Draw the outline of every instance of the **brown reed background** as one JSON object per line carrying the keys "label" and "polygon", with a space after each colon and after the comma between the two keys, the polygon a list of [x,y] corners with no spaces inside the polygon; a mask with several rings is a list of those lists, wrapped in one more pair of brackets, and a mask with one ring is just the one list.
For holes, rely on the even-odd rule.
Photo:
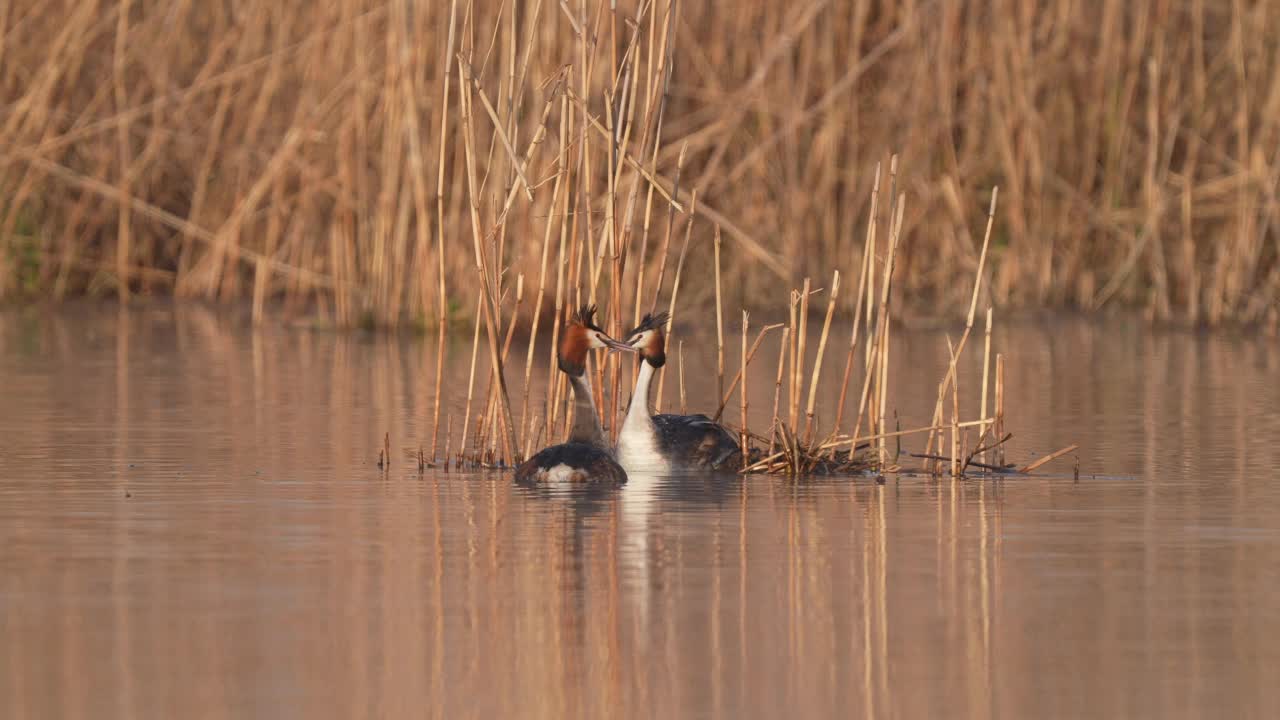
{"label": "brown reed background", "polygon": [[[664,254],[668,203],[679,174],[681,211],[699,201],[686,277],[710,276],[711,225],[723,227],[727,306],[777,307],[777,289],[838,270],[856,278],[876,161],[900,152],[910,201],[903,223],[895,307],[961,315],[971,286],[991,186],[1001,186],[1001,207],[989,257],[991,302],[1007,307],[1134,305],[1174,322],[1276,322],[1280,296],[1280,13],[1271,2],[993,0],[965,2],[724,2],[563,0],[175,2],[19,0],[0,4],[0,298],[145,293],[252,301],[258,314],[271,302],[318,311],[338,324],[434,324],[449,313],[474,313],[478,244],[487,254],[486,285],[500,304],[524,284],[524,317],[562,264],[582,263],[615,300],[630,296],[639,266],[647,267],[649,292]],[[560,261],[556,243],[575,244],[634,259],[599,273],[590,250]],[[681,303],[711,304],[712,284],[689,280]]]}

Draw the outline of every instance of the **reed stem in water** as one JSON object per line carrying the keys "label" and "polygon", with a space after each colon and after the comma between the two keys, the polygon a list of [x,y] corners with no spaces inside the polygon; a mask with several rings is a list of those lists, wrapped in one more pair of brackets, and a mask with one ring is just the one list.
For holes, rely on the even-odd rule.
{"label": "reed stem in water", "polygon": [[[842,425],[850,376],[859,336],[859,331],[862,318],[862,307],[866,296],[864,292],[874,259],[871,255],[876,229],[876,217],[880,179],[880,164],[877,163],[871,198],[867,229],[859,275],[858,289],[855,295],[855,307],[853,315],[853,326],[838,400],[835,420],[832,433],[838,434]],[[833,447],[831,453],[833,457],[835,451]]]}
{"label": "reed stem in water", "polygon": [[[1005,434],[1004,418],[1005,374],[1004,354],[997,353],[996,357],[995,388],[995,406],[994,419],[996,431],[994,436],[1001,439]],[[995,464],[1003,465],[1005,461],[1005,455],[1003,446],[995,448]]]}
{"label": "reed stem in water", "polygon": [[687,414],[687,406],[685,386],[684,361],[683,348],[683,339],[678,343],[678,363],[679,385],[680,409],[681,414]]}
{"label": "reed stem in water", "polygon": [[717,346],[717,398],[722,398],[724,394],[724,345],[721,276],[721,261],[720,257],[721,245],[721,231],[718,224],[715,229],[714,241],[715,285],[715,299]]}
{"label": "reed stem in water", "polygon": [[805,413],[806,417],[804,435],[804,442],[808,445],[812,440],[812,431],[818,384],[820,379],[823,360],[829,334],[837,300],[840,281],[840,275],[839,270],[834,270],[833,275],[827,310],[811,377]]}
{"label": "reed stem in water", "polygon": [[[980,419],[983,423],[980,427],[980,432],[985,434],[988,430],[987,423],[988,417],[988,394],[990,363],[991,337],[993,313],[992,309],[989,305],[986,312],[983,363],[983,371],[980,400]],[[985,450],[980,457],[980,461],[985,463],[987,459]],[[981,438],[978,445],[982,444]]]}
{"label": "reed stem in water", "polygon": [[747,345],[748,324],[749,318],[747,311],[743,309],[742,314],[741,343],[741,364],[740,375],[741,379],[740,398],[740,414],[741,434],[740,445],[742,456],[744,460],[748,457],[749,451],[748,404],[747,384],[748,377],[747,372],[749,360]]}
{"label": "reed stem in water", "polygon": [[780,344],[777,366],[770,433],[769,455],[773,455],[775,449],[779,431],[779,417],[778,413],[788,348],[790,347],[789,340],[793,329],[789,326],[783,328]]}
{"label": "reed stem in water", "polygon": [[799,332],[797,311],[798,309],[799,293],[792,289],[788,306],[789,314],[790,344],[789,351],[789,365],[790,369],[787,376],[788,425],[793,428],[797,422],[796,409],[798,404],[796,381],[797,349],[796,345]]}
{"label": "reed stem in water", "polygon": [[794,376],[794,391],[790,415],[791,419],[790,428],[793,433],[799,430],[799,415],[804,385],[803,371],[806,360],[807,334],[809,301],[811,293],[811,280],[807,276],[804,280],[800,297],[800,308],[798,320],[798,329],[797,354],[792,369]]}
{"label": "reed stem in water", "polygon": [[480,282],[482,306],[487,333],[490,359],[497,386],[499,409],[502,414],[504,460],[512,464],[518,460],[515,456],[518,447],[515,437],[499,344],[497,273],[491,273],[484,250],[479,209],[479,199],[480,189],[476,182],[475,159],[470,101],[471,91],[470,64],[462,61],[459,65],[460,83],[460,117],[464,140],[464,153],[467,169],[467,180],[476,270]]}
{"label": "reed stem in water", "polygon": [[480,324],[480,305],[483,301],[478,296],[476,312],[473,318],[473,338],[465,408],[462,426],[462,435],[459,448],[460,454],[465,455],[467,444],[467,438],[470,421],[473,397],[476,365],[479,344]]}

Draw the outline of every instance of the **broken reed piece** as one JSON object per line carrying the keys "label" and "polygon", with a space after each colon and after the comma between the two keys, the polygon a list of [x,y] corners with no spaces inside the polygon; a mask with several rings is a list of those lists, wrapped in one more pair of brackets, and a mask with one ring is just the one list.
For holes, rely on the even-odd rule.
{"label": "broken reed piece", "polygon": [[840,274],[838,269],[833,272],[832,284],[828,297],[828,306],[823,325],[817,353],[809,382],[809,390],[805,412],[805,422],[804,439],[807,444],[812,441],[813,424],[818,384],[821,374],[823,361],[837,300],[840,283]]}
{"label": "broken reed piece", "polygon": [[1033,462],[1019,469],[1018,473],[1029,473],[1055,459],[1078,449],[1079,444],[1073,444],[1059,450],[1044,456]]}

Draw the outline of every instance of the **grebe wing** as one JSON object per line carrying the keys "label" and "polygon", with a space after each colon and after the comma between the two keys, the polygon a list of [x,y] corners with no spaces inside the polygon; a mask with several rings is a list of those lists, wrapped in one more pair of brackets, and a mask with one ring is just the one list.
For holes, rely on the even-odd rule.
{"label": "grebe wing", "polygon": [[660,414],[652,417],[659,436],[659,441],[667,455],[683,459],[686,464],[715,469],[732,470],[740,466],[741,459],[738,440],[724,427],[703,414],[684,415]]}
{"label": "grebe wing", "polygon": [[628,480],[625,471],[608,452],[589,444],[572,442],[544,448],[516,468],[514,480],[518,483],[563,482],[622,485]]}

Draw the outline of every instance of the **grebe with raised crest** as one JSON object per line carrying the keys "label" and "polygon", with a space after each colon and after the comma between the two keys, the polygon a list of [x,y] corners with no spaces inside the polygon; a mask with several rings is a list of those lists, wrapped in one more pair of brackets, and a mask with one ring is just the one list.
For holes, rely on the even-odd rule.
{"label": "grebe with raised crest", "polygon": [[630,347],[611,339],[594,321],[595,307],[583,305],[573,316],[564,329],[557,352],[558,368],[568,376],[574,397],[574,418],[568,442],[544,448],[516,468],[515,481],[519,483],[605,483],[619,485],[626,482],[626,472],[614,458],[600,423],[586,371],[586,361],[589,350],[607,348],[631,351]]}
{"label": "grebe with raised crest", "polygon": [[628,472],[657,471],[685,468],[735,470],[741,465],[741,454],[738,442],[728,430],[705,415],[651,414],[649,408],[649,393],[653,376],[665,363],[665,327],[669,318],[668,312],[647,314],[638,326],[627,333],[622,344],[640,355],[642,360],[631,402],[620,431],[616,451],[617,460]]}

